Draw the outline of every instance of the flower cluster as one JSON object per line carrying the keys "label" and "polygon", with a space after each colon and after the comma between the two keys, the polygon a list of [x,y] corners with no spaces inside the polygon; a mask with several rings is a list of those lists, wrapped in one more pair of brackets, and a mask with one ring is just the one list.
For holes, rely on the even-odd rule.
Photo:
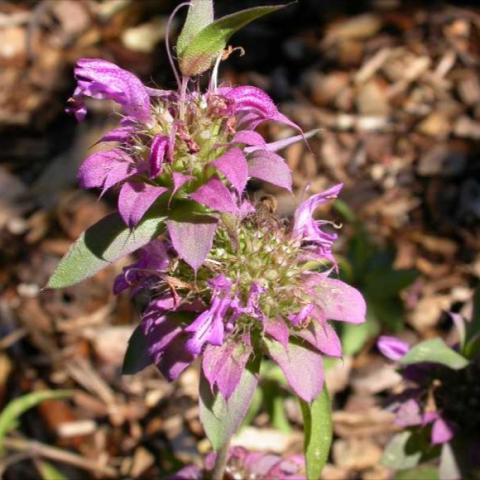
{"label": "flower cluster", "polygon": [[210,88],[205,93],[185,88],[180,92],[155,90],[145,86],[132,74],[105,60],[81,59],[75,72],[78,83],[69,108],[79,119],[85,118],[85,97],[113,100],[121,106],[123,116],[118,127],[104,136],[102,141],[115,146],[89,156],[80,167],[79,182],[85,188],[99,188],[102,193],[118,187],[118,212],[128,227],[133,228],[151,211],[162,206],[166,227],[164,233],[140,250],[137,262],[125,268],[114,284],[115,294],[130,289],[133,293],[146,292],[150,299],[142,313],[141,327],[147,343],[149,356],[169,381],[175,379],[197,357],[202,356],[203,373],[212,388],[227,399],[232,395],[248,362],[258,355],[267,354],[280,366],[293,390],[306,401],[312,401],[323,388],[322,355],[341,357],[341,344],[329,320],[359,323],[365,320],[365,303],[359,292],[331,275],[337,270],[331,247],[337,235],[330,223],[313,218],[318,206],[338,196],[341,184],[313,196],[299,206],[290,225],[282,221],[263,204],[253,206],[246,194],[247,181],[254,177],[291,191],[291,174],[283,159],[275,151],[303,138],[302,132],[286,140],[269,144],[255,129],[265,121],[276,121],[301,130],[280,112],[265,92],[252,86]]}
{"label": "flower cluster", "polygon": [[[234,447],[229,450],[226,472],[228,478],[239,479],[286,480],[305,480],[305,473],[304,475],[305,464],[303,456],[299,455],[292,455],[286,458],[282,458],[276,455],[272,454],[257,452],[250,452],[244,448],[240,447]],[[183,468],[168,480],[200,480],[207,478],[213,469],[216,455],[213,453],[206,457],[203,471],[198,467],[191,465]]]}
{"label": "flower cluster", "polygon": [[[480,443],[480,417],[478,408],[480,404],[480,388],[478,381],[480,366],[477,358],[468,359],[461,344],[452,349],[438,338],[422,342],[414,347],[395,337],[383,336],[378,341],[378,349],[388,358],[399,363],[401,374],[406,384],[405,390],[393,399],[392,404],[396,417],[394,423],[412,434],[412,446],[418,450],[418,460],[425,460],[441,456],[440,469],[440,478],[460,478],[461,472],[465,473],[480,466],[476,452]],[[461,332],[465,330],[465,324],[459,315],[452,314],[455,323]],[[424,438],[424,434],[429,435],[429,446],[420,440]],[[447,461],[451,454],[452,460]]]}

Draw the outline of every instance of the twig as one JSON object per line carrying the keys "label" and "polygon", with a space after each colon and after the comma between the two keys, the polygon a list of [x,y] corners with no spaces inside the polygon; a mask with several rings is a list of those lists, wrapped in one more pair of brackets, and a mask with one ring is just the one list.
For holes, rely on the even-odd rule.
{"label": "twig", "polygon": [[5,438],[3,442],[5,448],[22,452],[28,452],[33,456],[37,455],[47,459],[71,465],[78,468],[100,474],[109,478],[118,478],[118,473],[111,467],[100,464],[91,459],[87,459],[71,452],[68,452],[61,449],[43,444],[39,442],[15,438]]}

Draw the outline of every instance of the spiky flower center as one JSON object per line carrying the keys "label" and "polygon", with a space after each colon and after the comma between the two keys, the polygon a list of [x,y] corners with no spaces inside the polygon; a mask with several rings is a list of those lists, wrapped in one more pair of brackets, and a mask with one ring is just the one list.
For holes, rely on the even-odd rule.
{"label": "spiky flower center", "polygon": [[[312,299],[302,286],[302,278],[305,272],[310,270],[312,266],[301,260],[302,251],[300,242],[291,238],[288,227],[272,217],[267,219],[261,209],[259,213],[248,216],[232,231],[224,222],[218,228],[214,244],[205,263],[196,274],[182,261],[178,260],[172,263],[168,275],[176,280],[183,298],[202,298],[206,305],[211,304],[212,297],[211,280],[221,275],[230,281],[232,286],[228,295],[239,300],[241,305],[246,306],[257,291],[256,306],[265,318],[287,318],[291,314],[297,313],[307,304],[312,303]],[[262,328],[261,320],[257,314],[242,314],[235,322],[235,332],[240,333]]]}
{"label": "spiky flower center", "polygon": [[174,101],[158,99],[152,102],[152,121],[148,124],[138,124],[127,148],[127,152],[138,161],[143,162],[147,160],[151,150],[151,145],[154,138],[159,135],[167,136],[175,148],[171,148],[172,157],[169,161],[164,163],[162,173],[157,180],[159,184],[168,186],[171,173],[176,172],[192,175],[196,179],[203,181],[210,172],[205,171],[206,165],[223,154],[235,135],[235,118],[231,113],[231,106],[228,100],[221,96],[207,93],[202,95],[198,94],[193,94],[187,105],[186,111],[180,116],[180,105]]}

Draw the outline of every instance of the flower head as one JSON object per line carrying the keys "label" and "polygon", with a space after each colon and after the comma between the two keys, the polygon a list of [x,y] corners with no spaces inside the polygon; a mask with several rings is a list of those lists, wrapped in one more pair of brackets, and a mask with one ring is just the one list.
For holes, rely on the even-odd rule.
{"label": "flower head", "polygon": [[[471,407],[480,401],[480,389],[475,387],[478,367],[475,363],[460,365],[466,368],[453,369],[444,364],[438,362],[439,357],[430,361],[419,358],[418,362],[412,363],[402,367],[400,371],[408,386],[405,391],[394,399],[393,407],[396,414],[396,422],[400,427],[417,429],[430,428],[430,437],[432,445],[444,444],[452,440],[456,432],[462,430],[463,434],[473,433],[478,430],[480,423],[480,418]],[[383,336],[378,339],[377,347],[388,358],[400,363],[411,349],[407,343],[395,337]],[[415,348],[423,348],[421,343]],[[448,355],[451,350],[445,350]]]}
{"label": "flower head", "polygon": [[[260,452],[251,452],[242,447],[231,447],[228,453],[228,458],[226,471],[230,479],[231,478],[274,480],[303,480],[306,478],[305,473],[305,462],[302,455],[291,455],[285,458],[273,454]],[[197,467],[192,465],[185,467],[168,479],[170,480],[201,480],[208,477],[209,473],[213,470],[216,454],[211,454],[206,457],[203,470]]]}
{"label": "flower head", "polygon": [[[240,217],[231,216],[220,220],[205,262],[194,272],[185,260],[167,245],[157,250],[163,252],[152,260],[161,266],[154,277],[139,273],[145,252],[134,266],[127,267],[117,283],[124,286],[125,278],[144,280],[144,286],[152,294],[152,301],[144,313],[142,323],[152,359],[169,379],[175,378],[195,358],[201,355],[204,375],[213,389],[217,389],[226,399],[234,392],[242,372],[250,359],[257,354],[266,353],[281,367],[293,391],[308,402],[317,396],[323,386],[322,355],[340,357],[342,353],[340,341],[330,320],[363,323],[365,315],[365,303],[359,292],[341,281],[330,276],[332,270],[327,266],[332,260],[331,252],[315,249],[317,264],[304,254],[312,249],[312,237],[298,234],[296,227],[300,213],[305,224],[313,223],[314,207],[306,211],[302,204],[291,227],[259,207],[256,213]],[[299,367],[306,375],[297,376]]]}

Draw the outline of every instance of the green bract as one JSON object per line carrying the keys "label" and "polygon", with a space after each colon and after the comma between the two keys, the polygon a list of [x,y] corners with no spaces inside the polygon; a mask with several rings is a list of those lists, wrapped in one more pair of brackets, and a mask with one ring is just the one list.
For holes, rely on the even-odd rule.
{"label": "green bract", "polygon": [[[190,77],[201,74],[210,68],[217,58],[225,48],[228,41],[233,34],[254,20],[258,18],[281,9],[284,5],[278,6],[270,6],[256,7],[240,11],[221,18],[207,25],[194,35],[198,23],[194,23],[193,18],[190,21],[190,25],[186,33],[182,32],[180,39],[180,45],[177,44],[180,69],[183,75]],[[192,4],[191,11],[198,9],[198,5],[201,1]],[[187,38],[191,38],[190,42],[185,46],[187,42]],[[202,14],[201,18],[205,21]]]}

